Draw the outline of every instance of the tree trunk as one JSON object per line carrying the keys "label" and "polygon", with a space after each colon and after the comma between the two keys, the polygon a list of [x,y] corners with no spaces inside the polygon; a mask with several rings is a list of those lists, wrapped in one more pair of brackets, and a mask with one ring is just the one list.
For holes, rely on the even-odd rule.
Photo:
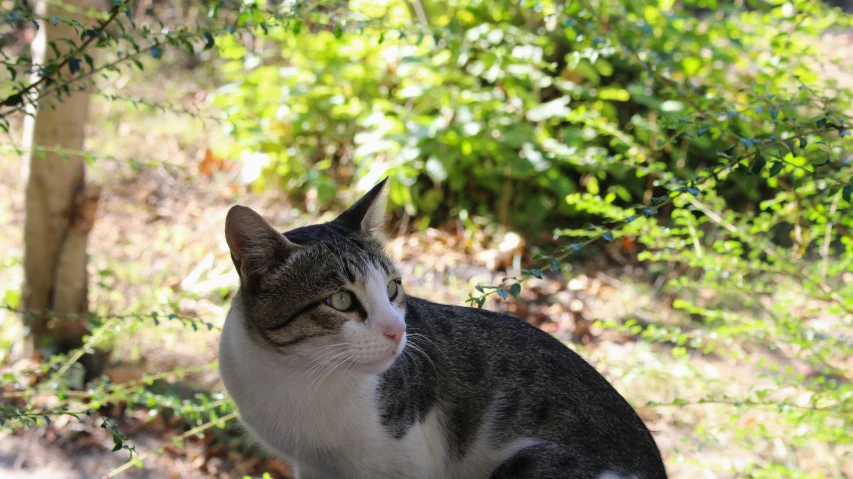
{"label": "tree trunk", "polygon": [[[89,332],[87,324],[87,240],[93,225],[100,193],[99,188],[85,185],[85,161],[77,154],[60,155],[53,151],[58,148],[77,152],[83,150],[85,126],[89,111],[89,94],[72,87],[73,93],[58,101],[50,94],[42,98],[35,119],[27,118],[24,143],[29,146],[29,169],[23,168],[26,183],[24,241],[24,272],[23,305],[27,313],[24,319],[27,326],[30,352],[37,357],[66,352],[83,345],[82,337]],[[63,23],[55,25],[40,22],[39,34],[33,43],[33,65],[38,64],[55,57],[53,49],[46,48],[48,35],[62,53],[70,47],[59,39],[69,38],[79,43],[79,37],[73,28]],[[35,10],[43,17],[56,16],[69,17],[69,11],[39,0]],[[85,11],[91,7],[101,5],[100,0],[65,0],[70,10]],[[91,23],[91,19],[81,16],[76,19],[83,23]],[[39,148],[45,149],[43,157],[36,153]],[[66,67],[57,76],[69,74]]]}

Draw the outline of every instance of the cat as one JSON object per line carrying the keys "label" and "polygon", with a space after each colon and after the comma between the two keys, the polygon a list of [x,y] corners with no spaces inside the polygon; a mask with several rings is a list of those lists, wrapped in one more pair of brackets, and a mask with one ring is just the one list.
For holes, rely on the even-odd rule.
{"label": "cat", "polygon": [[226,389],[235,402],[244,425],[262,445],[293,464],[297,479],[565,479],[664,479],[666,471],[653,436],[627,402],[592,366],[555,338],[517,318],[481,309],[437,304],[406,294],[400,272],[385,252],[382,231],[387,195],[387,177],[333,221],[279,233],[252,209],[237,205],[226,214],[225,236],[241,282],[224,324],[219,351],[220,373]]}

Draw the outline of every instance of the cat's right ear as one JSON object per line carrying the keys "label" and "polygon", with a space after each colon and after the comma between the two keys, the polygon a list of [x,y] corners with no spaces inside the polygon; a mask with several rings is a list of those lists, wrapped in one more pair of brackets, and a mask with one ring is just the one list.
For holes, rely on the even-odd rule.
{"label": "cat's right ear", "polygon": [[238,205],[231,208],[226,216],[225,227],[226,240],[230,250],[232,260],[242,281],[264,274],[273,266],[284,260],[288,254],[298,247],[275,229],[257,213],[248,207]]}

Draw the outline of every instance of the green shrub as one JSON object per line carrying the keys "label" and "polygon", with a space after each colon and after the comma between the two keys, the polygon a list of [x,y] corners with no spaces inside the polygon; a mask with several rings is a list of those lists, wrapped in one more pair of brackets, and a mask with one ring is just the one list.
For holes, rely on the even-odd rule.
{"label": "green shrub", "polygon": [[[350,2],[354,18],[362,18],[355,31],[328,28],[312,34],[296,24],[254,40],[251,50],[231,36],[219,42],[223,55],[230,59],[223,71],[226,83],[213,102],[231,113],[232,155],[258,154],[268,167],[260,185],[276,184],[298,199],[313,189],[324,202],[358,180],[362,189],[387,173],[393,178],[392,200],[411,214],[425,214],[438,222],[461,211],[488,216],[529,230],[589,217],[571,194],[600,195],[610,203],[628,206],[662,193],[661,184],[695,179],[696,171],[729,161],[716,152],[778,132],[777,123],[799,122],[803,105],[786,105],[770,96],[819,80],[819,38],[825,30],[843,20],[841,14],[804,1],[794,6],[761,4],[749,11],[711,2],[601,2],[591,9],[584,3],[462,1],[425,3],[427,25],[421,25],[403,2]],[[751,205],[773,193],[740,180],[728,183],[719,190],[733,206]],[[797,136],[814,133],[814,126],[802,124],[802,129],[784,133]],[[696,13],[700,6],[715,13]]]}

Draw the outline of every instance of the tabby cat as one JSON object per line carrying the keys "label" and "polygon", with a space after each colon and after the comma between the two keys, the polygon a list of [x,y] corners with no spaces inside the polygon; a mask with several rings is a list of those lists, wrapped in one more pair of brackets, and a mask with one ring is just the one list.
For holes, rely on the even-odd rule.
{"label": "tabby cat", "polygon": [[241,283],[224,325],[219,352],[220,372],[226,388],[238,406],[243,423],[265,447],[294,464],[297,479],[560,479],[659,479],[667,476],[654,438],[631,407],[595,369],[555,338],[515,317],[478,309],[437,304],[405,294],[402,276],[386,253],[381,232],[387,195],[385,179],[333,221],[279,233],[251,209],[235,205],[226,216],[226,239]]}

